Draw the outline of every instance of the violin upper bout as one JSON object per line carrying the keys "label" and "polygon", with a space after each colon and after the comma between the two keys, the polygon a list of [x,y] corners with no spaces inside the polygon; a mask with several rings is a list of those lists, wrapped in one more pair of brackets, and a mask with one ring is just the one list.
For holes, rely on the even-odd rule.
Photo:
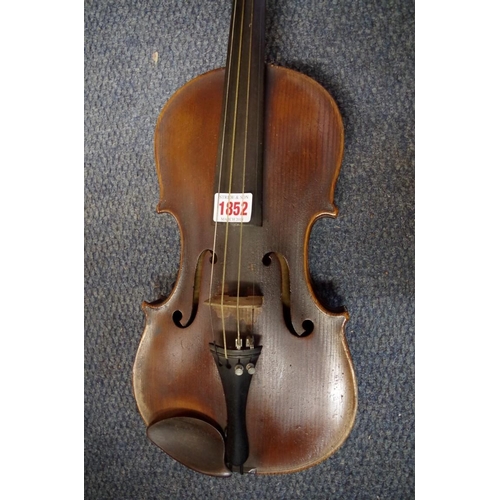
{"label": "violin upper bout", "polygon": [[207,210],[205,204],[211,201],[216,162],[223,93],[224,69],[217,69],[199,76],[188,82],[171,97],[162,110],[157,121],[154,140],[156,165],[160,191],[160,198],[157,208],[158,213],[168,212],[173,213],[178,219],[195,216],[197,212]]}
{"label": "violin upper bout", "polygon": [[296,222],[306,225],[319,216],[337,217],[338,209],[334,203],[334,193],[342,162],[344,147],[344,129],[342,120],[337,104],[328,92],[318,83],[309,77],[292,70],[274,66],[267,66],[266,107],[265,165],[273,168],[266,168],[265,183],[272,203],[287,203],[285,216],[291,213]]}

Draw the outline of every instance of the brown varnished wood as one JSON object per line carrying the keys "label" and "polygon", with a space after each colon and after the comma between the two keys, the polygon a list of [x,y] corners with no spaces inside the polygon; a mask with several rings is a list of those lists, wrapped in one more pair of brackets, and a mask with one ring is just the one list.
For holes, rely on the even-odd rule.
{"label": "brown varnished wood", "polygon": [[[241,280],[251,296],[261,296],[262,300],[247,299],[250,304],[258,303],[251,328],[262,350],[250,388],[246,413],[250,452],[246,465],[260,474],[286,473],[302,470],[327,458],[345,441],[354,423],[357,403],[357,386],[344,330],[348,315],[326,311],[314,295],[309,278],[307,250],[311,227],[318,218],[337,215],[333,197],[343,153],[343,125],[336,103],[321,86],[306,76],[288,69],[268,65],[266,69],[263,176],[263,226],[244,226],[243,233]],[[146,320],[133,371],[134,392],[139,410],[147,426],[169,416],[197,416],[223,431],[227,418],[221,381],[207,344],[214,341],[220,343],[220,320],[208,303],[210,295],[210,251],[213,246],[215,226],[212,222],[213,191],[224,89],[224,69],[219,69],[197,77],[179,90],[168,102],[160,114],[155,135],[155,151],[160,190],[158,211],[172,214],[177,220],[181,236],[181,262],[177,281],[169,297],[162,302],[143,305]],[[228,256],[226,260],[226,293],[235,296],[239,261],[235,256],[240,240],[239,224],[228,227]],[[225,224],[218,224],[212,296],[221,295]],[[284,303],[296,333],[302,333],[304,320],[312,321],[315,330],[309,335],[299,337],[291,333],[285,317]],[[173,322],[173,314],[180,310],[184,326],[192,315],[194,296],[199,298],[193,322],[187,328],[181,328]],[[264,255],[271,255],[270,266],[263,263]]]}

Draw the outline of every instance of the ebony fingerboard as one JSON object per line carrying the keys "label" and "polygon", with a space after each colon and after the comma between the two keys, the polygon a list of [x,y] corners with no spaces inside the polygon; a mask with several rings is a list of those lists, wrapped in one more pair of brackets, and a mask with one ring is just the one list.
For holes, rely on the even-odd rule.
{"label": "ebony fingerboard", "polygon": [[234,0],[226,66],[224,97],[219,142],[217,171],[214,189],[214,193],[253,193],[252,217],[249,224],[262,225],[262,150],[263,134],[265,66],[264,62],[265,46],[265,0]]}

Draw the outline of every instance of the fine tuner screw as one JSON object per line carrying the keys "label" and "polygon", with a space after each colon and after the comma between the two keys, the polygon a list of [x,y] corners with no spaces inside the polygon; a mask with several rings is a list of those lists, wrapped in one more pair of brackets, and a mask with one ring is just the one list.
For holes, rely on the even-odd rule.
{"label": "fine tuner screw", "polygon": [[[238,377],[239,376],[243,375],[244,371],[244,367],[240,364],[238,364],[234,367],[235,373]],[[255,365],[252,363],[248,363],[245,368],[251,376],[255,373]]]}

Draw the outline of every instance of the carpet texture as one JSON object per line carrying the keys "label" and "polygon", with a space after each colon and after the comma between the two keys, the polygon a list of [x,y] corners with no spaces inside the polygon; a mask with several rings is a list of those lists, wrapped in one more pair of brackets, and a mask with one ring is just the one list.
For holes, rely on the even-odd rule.
{"label": "carpet texture", "polygon": [[158,190],[153,151],[153,134],[158,113],[173,92],[194,77],[224,64],[231,9],[230,0],[86,0],[85,9],[85,494],[89,499],[405,499],[414,498],[414,3],[410,0],[267,0],[267,61],[300,71],[321,83],[337,101],[345,124],[345,155],[336,193],[339,218],[319,221],[313,228],[310,243],[310,270],[318,297],[329,308],[344,304],[352,317],[345,328],[359,384],[359,405],[355,426],[347,441],[336,454],[318,466],[296,474],[270,477],[236,476],[224,480],[201,476],[173,461],[148,441],[132,392],[131,370],[143,327],[142,300],[152,301],[171,289],[178,269],[180,249],[179,232],[172,216],[155,214]]}

